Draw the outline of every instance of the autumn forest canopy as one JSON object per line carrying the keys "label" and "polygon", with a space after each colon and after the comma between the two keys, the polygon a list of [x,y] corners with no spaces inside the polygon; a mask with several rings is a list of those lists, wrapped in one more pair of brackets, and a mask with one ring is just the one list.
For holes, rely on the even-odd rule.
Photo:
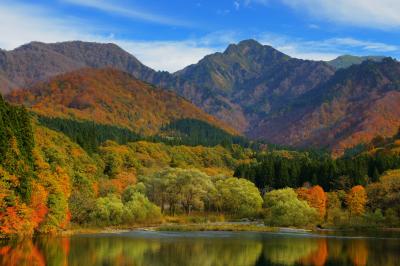
{"label": "autumn forest canopy", "polygon": [[163,128],[160,134],[146,137],[125,128],[88,121],[37,116],[23,107],[10,105],[0,98],[1,129],[0,181],[0,232],[2,237],[40,233],[54,233],[68,228],[73,224],[81,226],[131,225],[138,224],[161,223],[166,216],[187,215],[206,213],[235,218],[245,218],[263,219],[268,226],[309,226],[313,224],[328,226],[397,226],[400,212],[398,195],[400,172],[392,169],[400,169],[399,144],[399,134],[387,139],[377,138],[356,155],[334,159],[324,152],[285,150],[262,143],[252,143],[244,138],[234,136],[204,122],[196,120],[179,120]]}
{"label": "autumn forest canopy", "polygon": [[[135,58],[118,47],[111,45],[72,42],[52,45],[33,43],[24,47],[25,54],[11,53],[8,58],[26,59],[30,67],[15,71],[12,67],[0,71],[0,80],[13,80],[25,89],[12,88],[0,101],[0,238],[29,237],[39,234],[55,234],[75,228],[131,227],[181,223],[249,220],[262,221],[267,227],[332,228],[372,229],[400,227],[400,122],[399,118],[400,66],[395,59],[364,60],[356,64],[333,66],[324,62],[295,59],[251,39],[229,46],[224,53],[213,54],[177,73],[157,72],[144,66]],[[56,55],[86,68],[78,69],[50,58]],[[30,56],[37,56],[39,50],[44,65],[38,65]],[[56,64],[60,73],[48,72]],[[76,58],[77,51],[81,51],[80,58]],[[36,73],[30,72],[35,65]]]}

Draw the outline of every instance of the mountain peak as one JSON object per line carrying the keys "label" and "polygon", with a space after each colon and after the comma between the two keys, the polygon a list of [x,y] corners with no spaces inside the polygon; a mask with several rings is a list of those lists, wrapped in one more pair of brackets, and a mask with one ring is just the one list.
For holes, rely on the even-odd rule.
{"label": "mountain peak", "polygon": [[24,44],[14,49],[13,51],[22,51],[31,50],[37,48],[35,49],[39,48],[43,48],[41,47],[45,46],[45,43],[40,42],[36,41],[31,41],[33,42],[30,42],[26,44]]}
{"label": "mountain peak", "polygon": [[253,39],[245,39],[247,40],[243,40],[238,43],[238,46],[255,47],[262,47],[263,45],[257,41]]}
{"label": "mountain peak", "polygon": [[264,45],[253,39],[246,39],[248,40],[243,40],[236,44],[230,44],[226,49],[223,54],[227,55],[240,53],[241,54],[252,54],[263,53],[263,54],[267,53],[273,54],[277,54],[288,57],[288,56],[269,45]]}

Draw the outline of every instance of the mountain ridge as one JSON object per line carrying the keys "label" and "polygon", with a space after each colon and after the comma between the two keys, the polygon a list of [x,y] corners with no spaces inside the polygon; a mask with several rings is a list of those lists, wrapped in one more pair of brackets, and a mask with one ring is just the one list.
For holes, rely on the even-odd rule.
{"label": "mountain ridge", "polygon": [[[138,59],[114,44],[89,43],[78,41],[52,44],[32,43],[9,52],[0,51],[0,82],[6,83],[10,86],[26,83],[26,87],[30,87],[33,80],[47,80],[56,72],[67,73],[71,69],[89,66],[95,68],[108,67],[118,69],[131,74],[136,78],[151,83],[160,88],[168,88],[188,100],[207,113],[214,116],[236,130],[252,138],[261,139],[280,144],[289,144],[297,146],[308,145],[341,149],[338,143],[343,142],[342,135],[344,131],[333,128],[332,120],[346,115],[351,117],[357,110],[347,109],[347,103],[360,96],[363,100],[357,106],[365,109],[364,114],[371,113],[371,106],[380,106],[386,104],[393,106],[388,119],[377,116],[372,116],[379,120],[384,129],[370,128],[371,132],[362,138],[360,135],[366,127],[358,126],[373,118],[369,115],[362,115],[359,122],[355,117],[347,121],[348,138],[354,137],[354,141],[347,141],[343,147],[348,147],[360,141],[368,141],[373,134],[392,134],[392,124],[397,124],[395,102],[389,96],[377,102],[373,91],[381,91],[380,76],[390,81],[388,85],[393,87],[386,93],[396,95],[396,80],[385,75],[391,75],[388,69],[378,75],[374,75],[374,66],[384,67],[385,64],[396,64],[397,60],[391,63],[384,59],[378,60],[364,60],[360,63],[337,69],[328,62],[296,59],[268,46],[251,39],[229,45],[224,51],[208,55],[198,62],[174,73],[156,71],[143,65]],[[319,137],[319,132],[327,132],[329,143]],[[329,106],[329,120],[324,114],[322,105]],[[335,88],[344,93],[344,97],[335,97]],[[23,62],[21,69],[15,68],[12,62]],[[364,87],[373,92],[364,95],[361,92]],[[364,69],[361,75],[355,75],[356,69]],[[322,121],[309,118],[313,114]],[[301,124],[303,118],[314,123],[308,122]],[[30,75],[22,75],[27,68]],[[41,60],[30,63],[30,60],[37,58]],[[298,126],[297,130],[288,121]],[[346,79],[346,72],[355,74],[349,75]],[[353,97],[348,91],[355,91]],[[369,72],[365,66],[373,69]],[[49,67],[53,72],[46,72]],[[305,127],[307,123],[314,124]]]}

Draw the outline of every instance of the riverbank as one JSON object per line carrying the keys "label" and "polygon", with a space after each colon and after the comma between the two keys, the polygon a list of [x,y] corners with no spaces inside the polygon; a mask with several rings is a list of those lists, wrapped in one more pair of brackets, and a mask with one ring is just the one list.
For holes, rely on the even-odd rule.
{"label": "riverbank", "polygon": [[154,230],[161,231],[176,231],[180,232],[185,231],[218,231],[241,232],[245,231],[252,232],[278,232],[280,228],[265,226],[264,224],[258,223],[222,222],[224,223],[211,223],[189,224],[165,224],[158,227]]}
{"label": "riverbank", "polygon": [[64,231],[60,234],[66,236],[72,235],[85,234],[114,233],[116,234],[131,231],[169,231],[182,232],[199,231],[197,232],[206,231],[215,231],[238,232],[272,232],[295,233],[303,233],[312,232],[313,230],[309,229],[299,228],[275,227],[267,226],[260,222],[209,222],[205,223],[164,223],[155,225],[118,226],[109,227],[87,228],[73,228]]}
{"label": "riverbank", "polygon": [[341,229],[336,229],[332,228],[328,229],[310,228],[278,227],[267,226],[259,222],[209,222],[207,223],[190,223],[182,224],[166,223],[150,225],[118,226],[104,227],[78,228],[72,228],[62,231],[59,235],[64,236],[102,234],[119,234],[133,231],[176,232],[242,232],[289,233],[302,234],[313,233],[326,235],[335,234],[343,235],[352,234],[357,234],[361,236],[368,235],[380,235],[384,234],[388,236],[394,234],[398,235],[400,228],[382,228],[371,230],[357,230],[353,228]]}

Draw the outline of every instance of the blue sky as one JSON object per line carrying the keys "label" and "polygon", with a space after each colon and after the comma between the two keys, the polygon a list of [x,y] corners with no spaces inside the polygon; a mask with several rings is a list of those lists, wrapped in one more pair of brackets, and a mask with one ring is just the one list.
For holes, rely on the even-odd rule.
{"label": "blue sky", "polygon": [[102,42],[114,42],[134,55],[145,64],[157,70],[176,71],[190,64],[195,63],[207,54],[224,50],[228,44],[245,39],[253,38],[264,44],[268,44],[294,57],[319,60],[328,60],[342,54],[369,55],[384,55],[400,58],[400,0],[213,0],[166,0],[162,1],[104,0],[0,0],[0,47],[9,50],[31,41],[54,42],[73,40],[80,40]]}

